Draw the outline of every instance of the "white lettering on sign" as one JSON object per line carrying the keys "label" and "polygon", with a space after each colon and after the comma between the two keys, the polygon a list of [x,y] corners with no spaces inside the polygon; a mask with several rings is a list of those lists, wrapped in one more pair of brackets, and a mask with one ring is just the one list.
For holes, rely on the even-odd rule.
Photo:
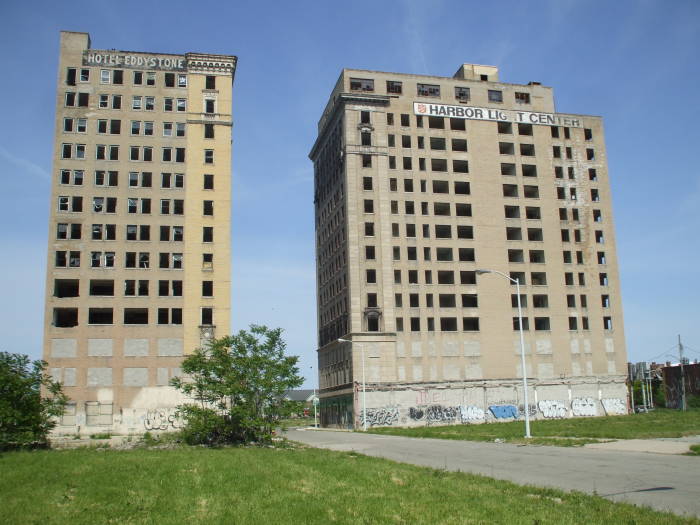
{"label": "white lettering on sign", "polygon": [[142,54],[133,54],[117,53],[101,51],[84,51],[82,61],[84,66],[120,67],[129,68],[139,68],[161,70],[171,70],[184,71],[186,68],[186,59],[177,57],[164,57]]}
{"label": "white lettering on sign", "polygon": [[540,125],[575,127],[579,128],[583,126],[580,118],[574,116],[559,114],[528,112],[466,106],[456,106],[452,105],[414,102],[414,111],[415,115],[432,116],[437,116],[453,118],[521,123]]}

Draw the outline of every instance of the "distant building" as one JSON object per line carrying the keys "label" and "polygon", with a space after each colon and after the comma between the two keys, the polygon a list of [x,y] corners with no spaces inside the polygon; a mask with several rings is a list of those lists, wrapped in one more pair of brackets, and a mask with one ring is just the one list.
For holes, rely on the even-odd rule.
{"label": "distant building", "polygon": [[232,84],[236,66],[236,56],[189,53],[178,55],[158,53],[91,49],[89,34],[61,31],[61,38],[56,100],[55,138],[50,207],[45,313],[44,354],[54,378],[62,382],[71,401],[57,431],[71,434],[103,432],[127,433],[172,428],[178,421],[173,409],[181,400],[167,382],[179,373],[182,357],[213,337],[230,333],[230,227]]}
{"label": "distant building", "polygon": [[523,85],[500,82],[497,67],[463,64],[452,78],[344,69],[318,122],[318,137],[310,153],[315,173],[315,206],[321,418],[324,426],[357,427],[363,425],[362,390],[365,382],[368,425],[418,425],[521,417],[524,412],[516,287],[499,275],[477,275],[477,269],[498,270],[520,281],[531,404],[527,409],[537,418],[626,412],[626,353],[610,191],[602,118],[594,116],[556,113],[552,89],[535,82]]}

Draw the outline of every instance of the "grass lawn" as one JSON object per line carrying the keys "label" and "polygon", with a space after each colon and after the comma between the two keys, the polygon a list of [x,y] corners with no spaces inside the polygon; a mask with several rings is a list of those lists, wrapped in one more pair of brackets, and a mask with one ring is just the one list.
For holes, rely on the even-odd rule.
{"label": "grass lawn", "polygon": [[531,421],[531,432],[534,438],[530,440],[524,440],[524,422],[518,421],[470,425],[459,425],[401,428],[384,427],[369,430],[374,433],[418,437],[464,440],[487,441],[502,439],[512,443],[524,443],[571,446],[611,439],[638,439],[668,437],[677,437],[700,434],[700,410],[691,410],[684,412],[674,410],[658,409],[651,412],[624,416],[613,416],[590,418],[578,418]]}
{"label": "grass lawn", "polygon": [[5,453],[0,456],[0,523],[6,524],[172,524],[176,523],[199,524],[324,524],[328,523],[361,524],[444,524],[487,523],[530,524],[601,523],[669,524],[699,522],[582,494],[525,487],[478,476],[427,469],[354,454],[312,449],[231,448],[213,449],[185,447],[165,450],[141,449],[125,451],[88,449]]}

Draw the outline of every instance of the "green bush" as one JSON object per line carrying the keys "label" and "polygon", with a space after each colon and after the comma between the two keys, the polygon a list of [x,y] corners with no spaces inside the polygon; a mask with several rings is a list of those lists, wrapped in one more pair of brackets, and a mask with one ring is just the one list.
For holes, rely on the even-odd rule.
{"label": "green bush", "polygon": [[229,443],[269,442],[281,420],[287,418],[298,408],[298,404],[285,399],[285,392],[302,384],[297,365],[298,357],[285,355],[285,344],[281,337],[282,329],[269,329],[264,326],[251,325],[250,330],[212,341],[206,349],[198,349],[183,360],[182,369],[188,379],[174,378],[170,383],[197,402],[178,406],[185,423],[181,436],[187,444],[219,445]]}
{"label": "green bush", "polygon": [[42,447],[47,445],[48,433],[56,426],[56,418],[62,414],[68,398],[62,393],[60,383],[53,381],[46,373],[47,363],[39,360],[32,362],[27,355],[0,352],[0,450],[29,447]]}
{"label": "green bush", "polygon": [[687,408],[700,409],[700,395],[689,395],[686,399]]}

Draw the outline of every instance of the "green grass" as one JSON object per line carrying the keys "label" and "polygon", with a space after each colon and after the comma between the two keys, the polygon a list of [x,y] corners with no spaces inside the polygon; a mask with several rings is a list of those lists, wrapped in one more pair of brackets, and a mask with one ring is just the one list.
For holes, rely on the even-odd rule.
{"label": "green grass", "polygon": [[0,456],[0,522],[4,524],[176,524],[253,524],[268,523],[291,524],[448,524],[481,523],[534,524],[599,523],[671,524],[700,522],[629,505],[613,503],[597,496],[520,486],[479,476],[428,469],[355,454],[303,448],[230,448],[214,449],[181,447],[167,450],[138,449],[126,451],[88,449],[7,453]]}
{"label": "green grass", "polygon": [[700,456],[700,444],[696,445],[691,445],[690,448],[689,453],[688,451],[687,455],[696,456]]}
{"label": "green grass", "polygon": [[684,412],[674,410],[658,409],[648,413],[620,416],[612,416],[592,418],[578,418],[531,421],[531,434],[536,437],[530,440],[524,440],[524,423],[520,421],[471,425],[456,425],[402,428],[386,427],[371,429],[373,433],[416,437],[482,441],[492,441],[496,439],[503,439],[507,442],[567,446],[572,446],[612,439],[639,439],[669,437],[677,437],[700,434],[700,410],[691,410]]}

